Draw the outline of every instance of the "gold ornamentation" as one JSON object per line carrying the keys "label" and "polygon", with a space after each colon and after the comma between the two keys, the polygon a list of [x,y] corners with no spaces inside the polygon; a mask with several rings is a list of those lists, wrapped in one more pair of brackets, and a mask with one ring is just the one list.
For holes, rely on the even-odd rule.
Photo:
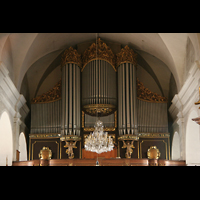
{"label": "gold ornamentation", "polygon": [[83,110],[84,110],[86,114],[93,116],[107,116],[111,114],[116,110],[116,106],[115,106],[111,104],[87,104],[89,105],[85,105],[83,106]]}
{"label": "gold ornamentation", "polygon": [[138,136],[130,134],[124,134],[126,135],[122,135],[118,137],[118,140],[122,140],[120,141],[127,140],[137,140],[140,138]]}
{"label": "gold ornamentation", "polygon": [[78,148],[76,146],[76,142],[78,141],[72,142],[73,141],[67,142],[66,140],[66,145],[64,147],[69,149],[66,150],[66,154],[68,154],[69,159],[73,159],[74,157],[73,148]]}
{"label": "gold ornamentation", "polygon": [[131,158],[131,155],[133,151],[132,149],[135,148],[133,144],[134,140],[131,141],[131,143],[128,141],[125,142],[123,139],[123,144],[122,148],[127,148],[125,156],[127,158]]}
{"label": "gold ornamentation", "polygon": [[52,151],[48,148],[50,147],[45,147],[45,145],[42,149],[42,151],[41,149],[39,154],[38,154],[40,159],[48,160],[51,159],[52,155]]}
{"label": "gold ornamentation", "polygon": [[45,93],[32,99],[31,102],[32,104],[41,103],[48,103],[56,101],[61,99],[61,80],[53,87],[54,88]]}
{"label": "gold ornamentation", "polygon": [[137,79],[137,97],[138,99],[150,102],[166,103],[167,103],[167,98],[165,97],[163,97],[156,93],[151,92],[149,89],[144,87],[143,83],[139,81],[138,77]]}
{"label": "gold ornamentation", "polygon": [[[96,129],[93,127],[86,127],[84,126],[85,122],[85,113],[86,112],[82,111],[82,127],[84,132],[92,132]],[[114,114],[114,122],[115,126],[113,127],[104,127],[103,130],[105,132],[115,131],[117,127],[117,111],[115,111]]]}
{"label": "gold ornamentation", "polygon": [[169,138],[170,137],[170,133],[139,133],[138,136],[141,137],[158,138]]}
{"label": "gold ornamentation", "polygon": [[[115,131],[117,129],[114,127],[104,127],[103,130],[105,132]],[[84,130],[82,131],[87,132],[92,132],[96,129],[93,127],[87,127],[82,129]]]}
{"label": "gold ornamentation", "polygon": [[62,141],[80,141],[81,139],[81,137],[76,135],[67,135],[63,136],[59,139]]}
{"label": "gold ornamentation", "polygon": [[136,66],[137,64],[136,57],[137,59],[137,54],[131,49],[126,45],[125,47],[121,49],[120,53],[116,54],[116,66],[118,67],[120,64],[129,62],[130,63],[131,63]]}
{"label": "gold ornamentation", "polygon": [[33,134],[29,134],[29,138],[33,138],[31,139],[35,138],[33,139],[38,138],[42,139],[47,138],[59,138],[60,136],[60,134],[58,133],[33,133],[35,134],[31,133]]}
{"label": "gold ornamentation", "polygon": [[61,67],[62,67],[67,63],[73,63],[77,64],[81,69],[82,64],[81,55],[79,54],[78,53],[76,49],[73,49],[73,47],[68,48],[70,49],[66,49],[62,56]]}
{"label": "gold ornamentation", "polygon": [[83,71],[86,65],[92,60],[101,59],[101,60],[105,60],[110,63],[115,71],[116,71],[115,64],[115,56],[111,49],[99,38],[97,40],[97,46],[96,43],[94,43],[87,49],[85,51],[82,57],[83,65],[83,67],[81,71]]}
{"label": "gold ornamentation", "polygon": [[73,159],[74,157],[73,148],[77,148],[76,146],[76,142],[81,140],[81,137],[76,135],[64,135],[66,136],[62,136],[60,139],[61,141],[65,141],[66,143],[64,147],[69,149],[66,150],[66,154],[68,154],[69,159]]}
{"label": "gold ornamentation", "polygon": [[152,146],[148,149],[147,153],[148,159],[158,159],[159,158],[161,154],[159,150],[156,146]]}
{"label": "gold ornamentation", "polygon": [[[129,134],[125,134],[127,135],[122,135],[118,137],[118,140],[123,142],[123,144],[122,148],[127,148],[125,155],[126,158],[131,158],[131,155],[133,151],[132,149],[135,148],[133,144],[135,140],[136,141],[139,140],[139,137],[135,135]],[[131,140],[131,144],[130,142]]]}

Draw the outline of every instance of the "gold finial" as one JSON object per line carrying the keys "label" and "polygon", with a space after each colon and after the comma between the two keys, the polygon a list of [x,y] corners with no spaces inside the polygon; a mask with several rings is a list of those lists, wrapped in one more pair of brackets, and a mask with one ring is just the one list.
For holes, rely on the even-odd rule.
{"label": "gold finial", "polygon": [[131,49],[126,45],[125,47],[121,49],[120,53],[116,54],[116,66],[118,67],[120,64],[129,62],[130,63],[134,64],[136,67],[137,61],[136,62],[137,54]]}
{"label": "gold finial", "polygon": [[93,43],[89,48],[85,50],[82,57],[83,65],[82,71],[83,71],[86,65],[91,61],[96,59],[100,59],[105,60],[110,63],[115,71],[116,71],[115,64],[115,56],[110,47],[105,44],[100,38],[98,38],[96,43]]}
{"label": "gold finial", "polygon": [[73,49],[73,47],[68,48],[70,49],[66,49],[62,56],[61,67],[62,67],[67,63],[76,63],[81,69],[82,63],[81,56],[77,51],[76,49]]}

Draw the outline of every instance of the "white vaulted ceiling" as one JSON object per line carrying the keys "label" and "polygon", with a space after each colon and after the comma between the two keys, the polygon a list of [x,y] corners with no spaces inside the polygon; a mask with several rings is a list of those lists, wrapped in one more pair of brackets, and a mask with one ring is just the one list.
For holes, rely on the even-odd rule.
{"label": "white vaulted ceiling", "polygon": [[[96,33],[0,33],[0,61],[8,68],[10,76],[18,90],[20,91],[23,80],[29,69],[28,77],[37,83],[36,85],[40,82],[41,78],[50,65],[53,70],[53,65],[60,65],[60,59],[59,55],[67,48],[71,46],[75,48],[77,44],[96,40]],[[162,65],[167,67],[174,77],[179,91],[184,82],[184,77],[185,69],[187,40],[189,38],[194,48],[195,60],[199,60],[200,55],[199,46],[199,35],[195,33],[118,33],[99,33],[98,36],[103,40],[122,44],[123,48],[126,44],[137,52],[141,52],[140,56],[144,55],[144,60],[152,65],[153,60],[158,60],[157,64],[154,69],[158,71],[159,63],[163,63]],[[38,90],[37,86],[31,86],[34,94]],[[156,59],[148,59],[149,55]],[[162,77],[157,78],[162,80]]]}

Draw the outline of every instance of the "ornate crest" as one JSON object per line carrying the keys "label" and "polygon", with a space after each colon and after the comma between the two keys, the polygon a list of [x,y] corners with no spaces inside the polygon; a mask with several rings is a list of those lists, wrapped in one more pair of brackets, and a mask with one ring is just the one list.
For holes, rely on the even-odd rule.
{"label": "ornate crest", "polygon": [[161,154],[159,150],[156,146],[152,146],[148,149],[147,153],[148,159],[159,159],[159,158]]}
{"label": "ornate crest", "polygon": [[113,67],[116,72],[115,63],[115,56],[111,49],[99,38],[97,39],[97,43],[98,44],[94,43],[87,49],[85,51],[82,57],[83,65],[82,71],[83,71],[88,62],[92,61],[90,60],[100,59],[108,61]]}
{"label": "ornate crest", "polygon": [[32,104],[37,103],[47,103],[56,101],[60,99],[61,99],[61,79],[52,89],[45,93],[32,99],[31,102]]}
{"label": "ornate crest", "polygon": [[116,64],[117,68],[120,64],[124,63],[129,62],[135,65],[136,67],[137,62],[136,60],[137,54],[131,49],[126,45],[125,47],[121,49],[120,53],[116,54]]}
{"label": "ornate crest", "polygon": [[76,50],[71,47],[68,49],[66,49],[62,56],[61,67],[62,67],[67,63],[76,63],[81,69],[82,63],[81,56],[82,55],[78,54],[77,50]]}
{"label": "ornate crest", "polygon": [[148,88],[145,88],[142,82],[141,83],[137,77],[137,98],[143,100],[150,102],[166,103],[167,103],[167,98],[165,97],[163,97],[156,93],[151,92]]}

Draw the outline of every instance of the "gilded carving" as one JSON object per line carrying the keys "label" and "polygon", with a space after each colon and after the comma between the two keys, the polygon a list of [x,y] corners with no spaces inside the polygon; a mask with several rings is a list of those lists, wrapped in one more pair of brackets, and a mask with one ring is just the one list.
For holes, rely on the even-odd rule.
{"label": "gilded carving", "polygon": [[61,67],[62,67],[67,63],[76,63],[81,69],[82,63],[81,56],[82,55],[78,54],[77,50],[72,48],[71,46],[69,49],[66,49],[62,56]]}
{"label": "gilded carving", "polygon": [[83,110],[84,110],[86,114],[93,116],[107,116],[111,114],[116,110],[116,106],[115,106],[111,104],[87,104],[89,105],[85,105],[83,106]]}
{"label": "gilded carving", "polygon": [[161,154],[159,150],[156,146],[152,146],[148,149],[147,153],[148,159],[158,159],[159,158]]}
{"label": "gilded carving", "polygon": [[32,104],[41,103],[48,103],[56,101],[61,99],[61,79],[52,89],[45,93],[32,99],[31,102]]}
{"label": "gilded carving", "polygon": [[137,62],[136,60],[137,56],[137,54],[131,49],[126,45],[125,47],[121,49],[120,53],[116,54],[116,66],[118,67],[120,64],[129,62],[130,63],[131,63],[136,66]]}
{"label": "gilded carving", "polygon": [[78,148],[76,146],[76,142],[78,141],[72,142],[73,141],[67,142],[66,140],[66,145],[64,147],[69,149],[66,150],[66,154],[68,154],[69,159],[73,159],[74,157],[73,148]]}
{"label": "gilded carving", "polygon": [[[85,113],[86,112],[82,111],[82,127],[84,132],[92,132],[96,129],[93,127],[85,127]],[[115,126],[113,127],[104,127],[103,130],[105,132],[115,131],[117,127],[117,111],[115,111],[114,114],[114,122]]]}
{"label": "gilded carving", "polygon": [[40,159],[48,160],[51,159],[52,155],[52,151],[48,148],[50,147],[46,147],[44,146],[38,155]]}
{"label": "gilded carving", "polygon": [[118,137],[118,140],[123,142],[123,144],[122,148],[127,148],[126,150],[125,157],[127,158],[131,158],[131,155],[133,151],[133,148],[135,148],[133,144],[135,140],[136,141],[139,140],[139,137],[135,135],[129,134],[125,134],[127,135],[122,135]]}
{"label": "gilded carving", "polygon": [[135,148],[133,144],[134,141],[132,139],[131,144],[128,140],[126,143],[123,139],[123,144],[122,148],[127,148],[125,155],[126,158],[131,158],[131,154],[133,153],[133,150],[131,149]]}
{"label": "gilded carving", "polygon": [[163,97],[156,93],[151,92],[149,89],[144,87],[143,83],[138,80],[140,79],[137,79],[137,98],[143,100],[150,102],[166,103],[167,103],[167,98],[165,97]]}
{"label": "gilded carving", "polygon": [[88,62],[92,61],[90,60],[100,59],[105,60],[110,63],[113,67],[113,68],[116,72],[115,63],[115,56],[111,49],[99,38],[97,39],[97,43],[98,44],[94,43],[87,49],[85,51],[82,57],[83,66],[82,71],[83,71]]}
{"label": "gilded carving", "polygon": [[69,149],[66,149],[66,154],[68,154],[69,159],[73,159],[74,157],[73,148],[77,148],[76,145],[77,141],[80,141],[81,139],[81,137],[80,136],[72,135],[64,135],[66,136],[62,136],[60,139],[61,141],[65,141],[65,143],[66,143],[64,147]]}

